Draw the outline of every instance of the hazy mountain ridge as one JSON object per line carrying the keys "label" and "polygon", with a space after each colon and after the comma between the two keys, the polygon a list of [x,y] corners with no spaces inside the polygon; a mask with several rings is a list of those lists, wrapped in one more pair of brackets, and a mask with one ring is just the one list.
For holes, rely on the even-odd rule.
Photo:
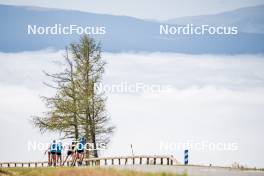
{"label": "hazy mountain ridge", "polygon": [[210,15],[191,16],[187,17],[181,17],[168,20],[165,22],[172,24],[186,24],[191,23],[195,25],[211,24],[214,25],[233,25],[238,26],[238,27],[241,32],[254,33],[264,33],[264,5],[260,5],[260,6],[249,7],[237,9],[237,10]]}
{"label": "hazy mountain ridge", "polygon": [[68,26],[72,24],[83,26],[104,26],[106,29],[106,35],[92,35],[96,40],[101,41],[104,51],[115,52],[139,52],[143,51],[150,52],[176,52],[181,53],[204,54],[210,53],[213,54],[232,54],[255,53],[264,53],[264,34],[252,33],[246,33],[240,32],[239,35],[232,36],[228,35],[223,36],[213,35],[204,36],[194,35],[183,36],[163,35],[159,35],[159,27],[161,23],[144,20],[126,16],[119,16],[67,10],[42,8],[38,7],[14,6],[0,5],[0,19],[1,23],[0,34],[1,36],[0,51],[5,52],[12,52],[37,50],[49,47],[59,49],[63,48],[71,42],[78,40],[79,36],[77,34],[71,35],[27,35],[27,25],[52,26],[55,24],[60,24],[63,26]]}

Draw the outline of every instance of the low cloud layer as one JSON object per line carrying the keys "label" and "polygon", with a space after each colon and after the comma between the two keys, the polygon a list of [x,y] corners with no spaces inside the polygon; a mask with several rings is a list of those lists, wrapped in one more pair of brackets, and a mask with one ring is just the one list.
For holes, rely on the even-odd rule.
{"label": "low cloud layer", "polygon": [[[112,122],[118,127],[108,150],[102,155],[130,155],[130,144],[134,145],[135,154],[174,154],[180,162],[183,158],[183,149],[171,148],[161,148],[160,143],[168,143],[173,144],[186,142],[199,143],[206,141],[213,143],[237,144],[237,151],[217,151],[206,148],[202,150],[190,149],[190,163],[229,165],[235,161],[246,165],[263,167],[264,159],[262,159],[264,144],[259,138],[263,130],[261,125],[264,121],[263,117],[264,93],[264,56],[260,55],[223,56],[201,55],[188,55],[164,53],[141,53],[137,54],[127,53],[114,54],[105,52],[102,57],[108,62],[103,83],[109,85],[115,85],[124,82],[130,84],[143,83],[147,85],[169,85],[170,89],[159,92],[121,92],[108,93],[107,109],[112,118]],[[30,160],[40,160],[44,157],[41,152],[27,152],[27,140],[48,141],[53,139],[47,135],[42,136],[29,122],[30,116],[40,114],[46,109],[38,96],[43,95],[52,95],[53,90],[44,86],[42,82],[47,81],[42,71],[57,72],[61,67],[53,62],[61,60],[63,52],[43,51],[11,54],[0,53],[0,109],[1,115],[0,119],[1,139],[6,140],[5,145],[0,146],[1,160]],[[11,156],[6,154],[7,150],[12,151]],[[21,147],[15,150],[18,142]]]}

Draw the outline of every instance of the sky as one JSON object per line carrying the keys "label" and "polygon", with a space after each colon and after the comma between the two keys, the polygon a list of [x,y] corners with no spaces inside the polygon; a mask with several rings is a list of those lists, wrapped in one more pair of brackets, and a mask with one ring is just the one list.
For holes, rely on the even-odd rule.
{"label": "sky", "polygon": [[[224,148],[189,146],[189,160],[191,164],[208,164],[228,166],[235,162],[252,167],[263,167],[264,143],[259,137],[263,132],[264,96],[264,55],[235,55],[231,56],[219,55],[190,55],[167,53],[103,53],[103,57],[107,63],[105,75],[103,81],[104,85],[112,86],[112,89],[107,89],[107,110],[112,119],[111,123],[117,127],[107,150],[102,152],[102,156],[116,156],[131,155],[130,144],[133,144],[134,154],[170,154],[175,156],[178,161],[183,162],[183,150],[188,147],[178,147],[182,144],[200,145],[206,143],[213,145],[221,144],[228,147]],[[54,73],[62,68],[56,63],[62,59],[63,51],[41,50],[43,51],[12,53],[0,53],[0,104],[1,120],[0,127],[1,131],[0,136],[5,142],[0,144],[0,161],[42,161],[46,159],[42,151],[28,150],[28,142],[49,142],[53,139],[58,139],[59,135],[49,134],[41,135],[38,129],[34,128],[30,120],[35,115],[41,115],[46,109],[40,98],[41,95],[51,96],[54,92],[51,88],[45,87],[42,83],[49,81],[43,74],[43,70]],[[124,83],[128,85],[143,84],[148,87],[161,85],[164,89],[140,89],[135,92],[113,88]]]}
{"label": "sky", "polygon": [[[100,154],[104,156],[110,156],[131,155],[130,144],[133,144],[134,154],[170,154],[174,156],[181,162],[183,161],[183,150],[187,148],[190,150],[190,164],[208,164],[228,166],[235,162],[252,167],[264,167],[264,144],[259,135],[263,133],[264,95],[264,55],[191,55],[172,53],[103,53],[103,58],[108,62],[103,82],[107,87],[107,110],[114,124],[117,128],[107,149]],[[63,51],[46,50],[15,53],[0,53],[0,127],[1,131],[0,136],[5,142],[0,144],[0,161],[42,161],[46,159],[42,151],[28,151],[28,142],[49,142],[53,139],[59,139],[59,134],[40,134],[39,130],[33,127],[31,120],[33,115],[39,115],[46,110],[44,103],[40,100],[40,96],[50,96],[54,95],[54,90],[44,86],[43,82],[49,81],[41,71],[54,72],[60,71],[61,67],[53,62],[62,60]],[[107,14],[124,15],[145,19],[164,20],[182,16],[190,16],[202,14],[212,14],[244,7],[264,4],[263,0],[204,0],[197,2],[197,0],[158,0],[154,2],[150,0],[136,0],[132,1],[112,0],[87,1],[83,0],[70,1],[66,0],[50,1],[22,0],[18,1],[8,0],[0,0],[0,4],[25,5],[66,9],[70,9]],[[143,85],[144,89],[127,91],[127,86],[135,87],[135,85]],[[228,146],[222,149],[211,147],[217,145]],[[195,146],[182,147],[178,148],[181,144],[185,145],[190,143]],[[206,142],[206,146],[201,147]]]}
{"label": "sky", "polygon": [[120,0],[101,0],[97,1],[85,0],[77,0],[73,1],[69,0],[56,0],[58,1],[48,0],[43,1],[37,0],[0,0],[0,4],[25,5],[35,6],[56,8],[67,9],[72,9],[91,12],[107,14],[122,15],[130,16],[144,19],[161,20],[165,20],[185,16],[191,16],[207,14],[213,14],[236,9],[241,7],[254,6],[264,4],[263,0],[198,0],[184,0],[186,1],[178,0],[132,0],[128,1]]}

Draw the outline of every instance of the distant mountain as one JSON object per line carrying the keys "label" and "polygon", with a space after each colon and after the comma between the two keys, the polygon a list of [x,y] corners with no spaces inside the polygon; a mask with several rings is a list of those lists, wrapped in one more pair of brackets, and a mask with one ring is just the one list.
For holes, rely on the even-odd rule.
{"label": "distant mountain", "polygon": [[[199,54],[232,54],[255,53],[264,53],[264,34],[251,30],[245,30],[249,28],[238,19],[244,19],[248,18],[248,22],[253,23],[258,27],[263,25],[263,13],[260,12],[252,18],[250,11],[255,14],[256,8],[241,9],[237,11],[227,12],[222,14],[222,19],[210,17],[212,21],[216,21],[225,22],[229,19],[230,24],[236,23],[241,25],[245,25],[243,28],[245,32],[241,32],[237,35],[177,35],[160,35],[160,23],[152,21],[139,19],[126,16],[119,16],[91,13],[76,11],[56,9],[51,9],[35,7],[0,5],[0,51],[5,52],[13,52],[37,50],[50,47],[61,49],[73,41],[77,41],[80,37],[76,34],[70,35],[28,35],[27,32],[28,25],[49,26],[53,26],[60,23],[63,26],[68,26],[72,24],[83,26],[105,26],[106,35],[92,35],[97,41],[101,41],[103,50],[111,52],[162,52],[173,52]],[[261,27],[256,30],[261,32]],[[233,13],[237,15],[229,15]],[[258,7],[263,9],[263,6]],[[184,22],[184,20],[178,23]],[[184,19],[189,19],[189,17]]]}
{"label": "distant mountain", "polygon": [[205,24],[218,25],[234,25],[238,26],[240,31],[242,32],[253,33],[264,33],[264,5],[260,5],[260,6],[241,8],[233,11],[210,15],[193,16],[176,18],[172,19],[166,21],[166,23],[173,24],[188,24],[201,25]]}

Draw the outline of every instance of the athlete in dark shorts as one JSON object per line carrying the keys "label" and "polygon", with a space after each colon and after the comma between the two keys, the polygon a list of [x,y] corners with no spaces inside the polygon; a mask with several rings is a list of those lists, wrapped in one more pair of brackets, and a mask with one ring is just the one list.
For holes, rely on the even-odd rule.
{"label": "athlete in dark shorts", "polygon": [[50,149],[51,159],[51,165],[56,166],[56,162],[57,158],[56,159],[57,145],[56,140],[53,140],[52,145],[51,143],[50,147],[49,151]]}
{"label": "athlete in dark shorts", "polygon": [[82,165],[82,164],[84,157],[84,152],[86,141],[84,137],[82,137],[82,139],[81,137],[77,147],[77,158],[78,160],[79,158],[78,165]]}
{"label": "athlete in dark shorts", "polygon": [[72,162],[72,166],[73,165],[75,158],[75,153],[76,143],[74,140],[71,144],[71,145],[68,146],[67,156],[66,157],[63,163],[63,165],[64,165],[68,158],[71,157]]}
{"label": "athlete in dark shorts", "polygon": [[56,156],[57,154],[57,164],[58,162],[61,167],[62,163],[62,154],[63,146],[61,142],[60,141],[57,145]]}

